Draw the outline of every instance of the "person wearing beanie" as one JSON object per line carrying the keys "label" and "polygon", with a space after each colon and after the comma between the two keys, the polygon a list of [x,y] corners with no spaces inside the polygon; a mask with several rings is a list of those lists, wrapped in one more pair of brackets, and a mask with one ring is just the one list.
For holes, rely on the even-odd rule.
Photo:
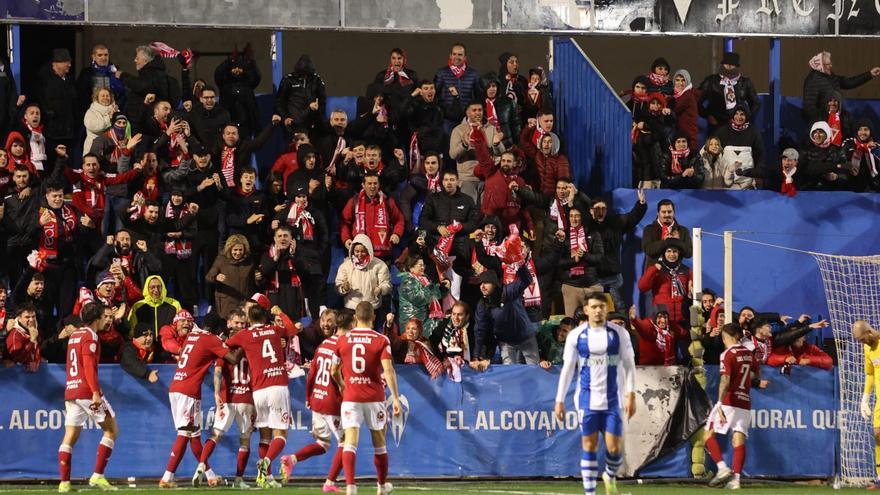
{"label": "person wearing beanie", "polygon": [[688,140],[688,145],[691,150],[696,150],[698,145],[698,118],[697,91],[693,87],[690,73],[684,69],[676,70],[673,80],[673,111],[676,116],[676,126],[677,132],[686,136]]}
{"label": "person wearing beanie", "polygon": [[703,166],[702,159],[699,153],[690,148],[688,136],[679,133],[661,156],[661,166],[662,170],[661,187],[667,189],[697,189],[701,187],[703,182]]}
{"label": "person wearing beanie", "polygon": [[650,93],[659,93],[668,98],[672,97],[674,93],[673,81],[670,77],[671,67],[668,61],[662,57],[658,57],[652,62],[650,72],[647,76],[649,83],[647,90]]}
{"label": "person wearing beanie", "polygon": [[71,57],[69,51],[65,48],[53,49],[51,61],[40,70],[38,88],[32,98],[41,106],[45,127],[45,136],[50,144],[47,148],[62,144],[72,151],[74,139],[78,130],[79,101],[73,77],[69,74],[71,66]]}
{"label": "person wearing beanie", "polygon": [[[803,115],[806,122],[810,123],[825,119],[827,100],[823,101],[831,93],[845,90],[854,89],[869,82],[874,78],[880,76],[880,67],[873,67],[866,71],[850,77],[840,75],[833,72],[833,66],[830,52],[822,51],[811,57],[808,63],[810,70],[804,81],[803,90]],[[843,104],[842,98],[839,103]]]}
{"label": "person wearing beanie", "polygon": [[[258,66],[254,58],[254,54],[249,42],[242,50],[234,49],[226,59],[218,65],[214,72],[214,80],[219,93],[214,92],[219,98],[219,104],[226,110],[231,122],[237,124],[242,137],[248,138],[254,134],[259,127],[259,111],[256,99],[255,92],[261,80],[261,74]],[[207,109],[207,102],[200,99],[200,103]]]}
{"label": "person wearing beanie", "polygon": [[713,136],[718,129],[724,128],[734,115],[734,110],[739,106],[746,108],[749,114],[755,115],[760,107],[760,103],[754,85],[749,77],[743,75],[740,68],[740,57],[738,53],[732,52],[726,52],[723,56],[718,73],[709,75],[701,82],[698,102],[699,114],[707,120],[707,136]]}
{"label": "person wearing beanie", "polygon": [[128,373],[136,378],[147,380],[150,384],[158,381],[158,371],[154,369],[150,369],[147,365],[152,363],[155,355],[154,346],[154,341],[152,328],[147,324],[140,324],[133,332],[132,340],[123,344],[121,351],[120,366]]}

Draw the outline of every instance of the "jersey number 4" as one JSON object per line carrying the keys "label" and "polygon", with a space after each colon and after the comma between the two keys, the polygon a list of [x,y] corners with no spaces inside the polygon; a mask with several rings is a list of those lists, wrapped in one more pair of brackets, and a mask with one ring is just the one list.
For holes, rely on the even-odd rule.
{"label": "jersey number 4", "polygon": [[278,362],[274,348],[271,344],[270,340],[267,339],[263,341],[262,348],[262,356],[264,359],[268,358],[270,363],[274,363]]}

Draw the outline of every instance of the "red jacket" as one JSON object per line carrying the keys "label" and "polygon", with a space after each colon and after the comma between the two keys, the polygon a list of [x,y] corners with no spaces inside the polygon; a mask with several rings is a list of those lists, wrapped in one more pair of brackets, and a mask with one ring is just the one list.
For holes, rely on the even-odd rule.
{"label": "red jacket", "polygon": [[161,345],[165,351],[175,356],[179,355],[182,349],[182,345],[187,337],[186,335],[182,336],[179,335],[175,326],[172,324],[170,325],[166,325],[161,328],[159,332]]}
{"label": "red jacket", "polygon": [[489,154],[488,147],[484,140],[474,142],[474,148],[477,156],[478,164],[474,169],[474,175],[485,182],[480,206],[481,212],[485,215],[496,215],[502,223],[503,232],[499,234],[503,237],[507,234],[509,225],[515,224],[521,232],[525,231],[534,232],[533,222],[528,210],[521,207],[521,202],[510,189],[509,184],[513,180],[521,187],[527,187],[525,180],[516,175],[511,179],[504,175]]}
{"label": "red jacket", "polygon": [[[403,236],[405,224],[403,216],[394,199],[386,196],[385,200],[388,216],[388,224],[389,228],[388,237],[385,242],[389,249],[379,248],[382,244],[377,231],[371,227],[375,225],[376,207],[378,203],[378,196],[372,200],[366,203],[366,233],[373,244],[375,257],[385,257],[391,254],[391,248],[390,235],[395,234],[399,237]],[[343,243],[354,238],[356,221],[355,214],[356,205],[359,199],[359,194],[355,194],[348,202],[342,212],[340,226],[340,236]]]}
{"label": "red jacket", "polygon": [[287,179],[290,174],[298,169],[299,167],[297,160],[297,147],[279,155],[271,168],[271,172],[279,172],[283,178],[283,189],[286,196],[287,190]]}
{"label": "red jacket", "polygon": [[140,170],[133,169],[121,174],[106,174],[100,171],[92,181],[85,178],[82,170],[74,170],[64,167],[64,175],[73,187],[72,202],[77,211],[83,215],[88,216],[99,229],[105,213],[106,186],[128,183],[140,175]]}
{"label": "red jacket", "polygon": [[802,358],[809,358],[810,362],[806,365],[828,370],[832,369],[833,363],[832,358],[818,347],[812,344],[805,343],[802,347],[795,349],[790,346],[774,347],[768,359],[767,364],[774,367],[780,367],[784,365],[786,358],[793,356],[798,364]]}
{"label": "red jacket", "polygon": [[662,352],[659,348],[656,341],[657,333],[650,318],[637,318],[631,321],[633,325],[640,337],[639,342],[639,354],[638,365],[654,365],[661,366],[665,365],[667,359],[672,360],[675,365],[675,342],[679,340],[685,332],[679,324],[669,324],[670,335],[666,340],[666,350]]}
{"label": "red jacket", "polygon": [[692,89],[687,91],[675,100],[673,109],[676,117],[676,126],[677,132],[686,136],[688,140],[688,145],[691,150],[698,150],[697,138],[698,130],[698,115],[697,90]]}
{"label": "red jacket", "polygon": [[31,341],[28,331],[16,323],[14,327],[9,332],[6,341],[7,352],[8,358],[16,363],[25,365],[28,371],[35,371],[39,365],[41,358],[39,346]]}
{"label": "red jacket", "polygon": [[571,178],[570,163],[566,156],[560,153],[552,153],[549,155],[544,155],[531,139],[535,131],[535,127],[527,127],[522,132],[520,136],[520,145],[528,158],[534,162],[539,183],[534,185],[541,193],[555,198],[556,181],[561,178]]}
{"label": "red jacket", "polygon": [[648,266],[638,283],[639,290],[644,293],[650,291],[653,295],[653,302],[654,306],[665,305],[669,315],[669,322],[677,322],[685,320],[684,307],[685,302],[688,298],[688,288],[692,273],[683,266],[678,276],[682,289],[681,293],[673,297],[672,293],[673,289],[672,278],[667,271],[659,271],[654,264]]}

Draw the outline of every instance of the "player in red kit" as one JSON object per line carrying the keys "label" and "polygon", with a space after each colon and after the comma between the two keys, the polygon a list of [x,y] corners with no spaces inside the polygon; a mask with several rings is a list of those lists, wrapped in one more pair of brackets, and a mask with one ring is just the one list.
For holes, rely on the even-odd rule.
{"label": "player in red kit", "polygon": [[285,364],[285,352],[281,338],[294,338],[298,332],[298,327],[283,328],[266,324],[271,316],[261,305],[252,305],[248,311],[248,320],[251,326],[229,338],[226,343],[231,347],[243,349],[250,367],[250,381],[256,413],[255,427],[260,430],[261,442],[265,442],[268,438],[272,438],[265,455],[258,460],[257,484],[262,488],[273,488],[282,486],[270,477],[272,461],[281,453],[285,445],[291,417],[287,370]]}
{"label": "player in red kit", "polygon": [[[750,391],[756,365],[753,352],[742,345],[742,328],[736,323],[728,323],[722,327],[722,339],[726,349],[720,356],[719,400],[711,412],[707,421],[705,445],[711,456],[718,466],[718,472],[708,485],[712,487],[719,487],[727,483],[727,489],[740,489],[740,476],[745,460],[745,446],[751,419],[750,411],[751,407]],[[732,440],[733,452],[733,469],[731,470],[724,461],[715,434],[725,434],[733,430]]]}
{"label": "player in red kit", "polygon": [[[193,486],[199,486],[203,475],[206,473],[209,459],[221,437],[232,428],[233,423],[237,423],[239,430],[239,446],[235,479],[232,487],[240,489],[250,489],[249,485],[242,479],[250,453],[250,442],[253,431],[256,414],[250,384],[250,369],[246,358],[242,358],[237,364],[232,364],[220,358],[216,361],[214,377],[215,401],[216,407],[213,426],[213,436],[204,443],[199,464],[193,477]],[[237,309],[230,312],[226,323],[230,337],[247,327],[246,314]]]}
{"label": "player in red kit", "polygon": [[362,301],[355,309],[356,326],[348,334],[338,338],[335,360],[332,369],[332,376],[342,392],[341,416],[345,437],[343,451],[343,463],[348,495],[356,494],[355,473],[356,452],[359,439],[360,425],[365,422],[371,433],[378,484],[377,493],[381,495],[391,493],[393,486],[387,482],[388,462],[385,433],[387,417],[385,409],[385,393],[382,372],[392,394],[393,414],[399,417],[401,410],[396,377],[388,338],[372,330],[374,311],[370,302]]}
{"label": "player in red kit", "polygon": [[[200,437],[202,416],[201,405],[201,390],[204,377],[211,368],[217,358],[221,358],[235,365],[240,359],[242,354],[231,352],[221,339],[212,333],[194,327],[182,343],[176,370],[169,389],[169,398],[172,415],[177,434],[166,469],[159,483],[160,488],[176,488],[177,484],[174,480],[174,475],[183,457],[188,443],[195,459],[200,460],[203,451]],[[209,486],[215,486],[221,480],[208,466],[205,471]]]}
{"label": "player in red kit", "polygon": [[316,441],[302,448],[293,455],[281,456],[281,468],[284,481],[287,482],[295,465],[313,456],[326,454],[331,444],[331,436],[335,438],[338,446],[331,463],[331,467],[322,489],[323,493],[338,492],[335,482],[339,472],[342,468],[342,457],[344,433],[341,423],[340,411],[342,398],[336,385],[332,380],[331,371],[338,339],[349,331],[353,323],[353,315],[350,310],[334,311],[336,315],[336,331],[319,345],[315,351],[309,370],[306,383],[306,405],[312,412],[312,427],[311,432]]}
{"label": "player in red kit", "polygon": [[107,325],[102,304],[93,302],[85,305],[79,314],[85,326],[79,328],[70,335],[67,348],[65,404],[66,413],[64,437],[58,451],[60,478],[59,493],[71,492],[70,476],[72,451],[87,420],[91,419],[101,427],[103,435],[98,447],[94,471],[89,480],[89,486],[107,490],[117,490],[105,478],[104,471],[110,457],[119,431],[113,409],[102,393],[98,379],[98,364],[101,352],[101,346],[98,334]]}

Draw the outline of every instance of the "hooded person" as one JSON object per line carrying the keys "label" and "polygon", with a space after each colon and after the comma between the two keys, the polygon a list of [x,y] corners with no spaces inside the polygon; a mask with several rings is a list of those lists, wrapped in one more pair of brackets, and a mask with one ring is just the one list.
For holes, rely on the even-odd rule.
{"label": "hooded person", "polygon": [[842,146],[844,139],[853,134],[851,114],[843,107],[844,100],[840,93],[836,91],[832,91],[822,98],[825,106],[827,118],[826,120],[831,130],[831,144],[837,146]]}
{"label": "hooded person", "polygon": [[817,121],[811,127],[809,144],[802,150],[800,163],[808,180],[807,188],[822,190],[847,190],[849,183],[849,175],[852,171],[844,151],[841,147],[832,144],[832,129],[826,121]]}
{"label": "hooded person", "polygon": [[12,169],[17,165],[27,167],[33,177],[38,177],[40,176],[34,163],[31,161],[29,147],[25,139],[22,134],[16,131],[11,131],[7,137],[5,147],[8,161],[7,168]]}
{"label": "hooded person", "polygon": [[259,112],[255,95],[255,91],[261,80],[261,74],[255,61],[253,51],[249,42],[240,52],[236,47],[231,53],[214,71],[214,80],[219,90],[219,104],[228,111],[230,120],[237,124],[242,136],[249,137],[259,128]]}
{"label": "hooded person", "polygon": [[667,147],[667,151],[663,153],[661,165],[663,172],[661,183],[661,188],[676,189],[697,189],[702,186],[704,168],[700,154],[690,147],[688,136],[681,134],[677,134],[672,143]]}
{"label": "hooded person", "polygon": [[[520,107],[525,97],[528,87],[528,82],[524,76],[519,73],[518,55],[508,52],[503,52],[498,58],[500,64],[498,73],[501,84],[501,92],[511,100],[512,100],[515,106]],[[520,114],[519,109],[516,114]]]}
{"label": "hooded person", "polygon": [[130,328],[137,328],[138,323],[145,323],[150,325],[154,332],[155,340],[159,339],[159,331],[163,326],[172,324],[175,317],[181,309],[180,303],[176,299],[168,297],[166,287],[162,277],[155,275],[151,275],[145,280],[143,291],[143,299],[134,303],[130,310],[128,318]]}
{"label": "hooded person", "polygon": [[402,48],[392,48],[389,54],[389,60],[388,65],[385,69],[378,71],[374,79],[373,84],[380,84],[386,88],[392,101],[392,105],[397,108],[401,108],[403,104],[418,85],[420,81],[419,77],[415,70],[408,66],[407,56],[405,52]]}
{"label": "hooded person", "polygon": [[375,257],[371,240],[366,234],[358,234],[354,238],[348,252],[348,256],[339,267],[335,280],[335,286],[338,293],[343,296],[345,308],[354,310],[361,301],[370,302],[374,309],[379,308],[382,303],[383,296],[390,294],[392,289],[390,272],[386,263]]}
{"label": "hooded person", "polygon": [[720,139],[723,148],[721,160],[724,172],[724,183],[728,189],[755,189],[755,182],[747,171],[751,169],[764,169],[764,150],[763,139],[757,127],[751,125],[749,110],[744,106],[738,105],[733,112],[729,125],[719,130],[716,136]]}
{"label": "hooded person", "polygon": [[484,116],[487,122],[495,127],[496,132],[502,132],[504,137],[502,141],[506,148],[512,146],[520,134],[521,130],[521,122],[518,116],[516,102],[508,97],[505,93],[505,87],[494,72],[490,72],[481,77],[482,99],[484,106]]}
{"label": "hooded person", "polygon": [[672,81],[673,85],[673,100],[674,98],[673,110],[676,116],[676,129],[678,133],[686,136],[688,140],[688,145],[691,150],[696,150],[698,145],[698,119],[699,115],[697,102],[698,96],[698,91],[693,88],[691,76],[687,70],[680,69],[676,71]]}
{"label": "hooded person", "polygon": [[659,259],[647,267],[638,283],[638,288],[642,293],[651,292],[653,296],[653,303],[655,307],[660,308],[662,304],[669,313],[670,323],[680,325],[688,314],[685,310],[690,300],[689,295],[691,288],[691,270],[682,263],[682,254],[685,250],[682,242],[674,238],[666,238],[665,243],[665,249]]}
{"label": "hooded person", "polygon": [[853,175],[851,181],[854,191],[859,192],[876,191],[880,190],[880,148],[875,140],[872,122],[866,118],[855,122],[853,135],[844,140],[843,146]]}
{"label": "hooded person", "polygon": [[293,71],[289,73],[281,80],[275,102],[275,112],[282,117],[285,126],[290,127],[294,125],[309,127],[320,120],[325,115],[326,101],[327,97],[324,83],[321,76],[317,74],[314,64],[308,54],[303,54],[298,60]]}
{"label": "hooded person", "polygon": [[673,97],[674,91],[673,82],[670,77],[671,67],[668,61],[663,57],[658,57],[652,63],[650,72],[647,76],[649,82],[648,93],[660,93],[669,98]]}

